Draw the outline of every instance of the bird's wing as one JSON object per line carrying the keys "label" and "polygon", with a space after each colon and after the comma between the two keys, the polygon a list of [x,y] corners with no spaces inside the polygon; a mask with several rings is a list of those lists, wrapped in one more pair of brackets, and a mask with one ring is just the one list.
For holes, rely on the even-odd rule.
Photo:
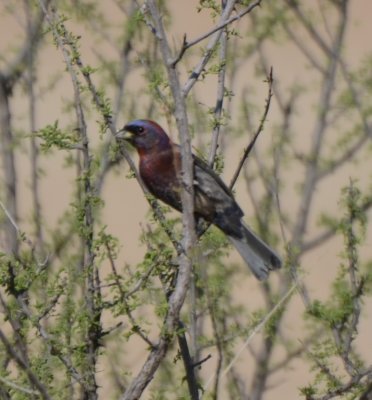
{"label": "bird's wing", "polygon": [[235,201],[230,191],[221,179],[208,165],[198,158],[194,156],[194,173],[195,211],[209,221],[213,223],[226,233],[237,236],[241,236],[240,227],[240,221],[243,215],[242,211]]}
{"label": "bird's wing", "polygon": [[[239,228],[241,219],[244,214],[235,201],[231,192],[216,172],[197,156],[193,155],[194,167],[194,189],[195,201],[194,205],[196,214],[202,217],[206,220],[213,223],[226,233],[237,236],[243,236]],[[178,170],[181,171],[181,157],[179,145],[173,145],[173,153],[175,156],[176,165]]]}
{"label": "bird's wing", "polygon": [[[232,193],[215,171],[205,162],[201,159],[193,154],[194,170],[194,177],[195,193],[199,193],[214,201],[220,201],[226,199],[227,197],[233,199]],[[181,171],[181,152],[179,144],[173,144],[173,150],[175,166],[177,170]]]}
{"label": "bird's wing", "polygon": [[233,196],[230,190],[215,171],[205,162],[201,159],[194,155],[193,156],[195,168],[195,173],[196,175],[201,177],[202,178],[204,176],[208,176],[208,178],[213,180],[228,196],[233,197]]}

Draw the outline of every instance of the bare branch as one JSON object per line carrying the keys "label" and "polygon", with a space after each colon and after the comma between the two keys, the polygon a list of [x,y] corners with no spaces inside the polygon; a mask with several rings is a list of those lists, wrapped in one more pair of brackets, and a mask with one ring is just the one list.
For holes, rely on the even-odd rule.
{"label": "bare branch", "polygon": [[323,77],[322,89],[318,104],[318,116],[312,137],[312,143],[310,153],[313,160],[307,165],[306,173],[302,195],[301,203],[299,207],[296,220],[297,222],[293,232],[294,243],[295,247],[301,247],[302,238],[306,228],[310,211],[310,206],[317,182],[318,167],[322,144],[325,137],[327,121],[327,115],[333,92],[338,64],[346,27],[347,19],[347,10],[345,6],[341,14],[338,27],[338,31],[332,47],[332,51],[328,53],[330,57],[326,73]]}
{"label": "bare branch", "polygon": [[225,30],[221,35],[220,41],[219,62],[218,83],[217,90],[216,103],[214,111],[214,128],[212,133],[212,137],[209,155],[208,158],[208,163],[212,168],[213,166],[216,155],[219,141],[219,137],[221,126],[221,118],[223,110],[223,102],[225,94],[225,73],[226,69],[227,49],[227,34]]}
{"label": "bare branch", "polygon": [[7,386],[8,386],[20,392],[32,395],[37,395],[40,393],[37,391],[35,391],[28,388],[23,387],[15,383],[0,376],[0,382],[1,382]]}
{"label": "bare branch", "polygon": [[113,258],[111,249],[107,240],[105,244],[110,264],[114,277],[115,283],[119,291],[121,303],[124,305],[126,313],[132,325],[132,331],[139,335],[150,347],[150,348],[154,348],[155,346],[143,331],[139,324],[135,320],[132,314],[127,300],[129,296],[124,291],[121,284],[119,275],[118,275],[114,260]]}
{"label": "bare branch", "polygon": [[[275,314],[285,303],[289,299],[293,293],[297,288],[297,284],[293,284],[288,290],[269,312],[255,327],[249,335],[244,343],[236,353],[234,357],[228,365],[224,370],[222,374],[222,377],[226,375],[239,358],[241,354],[246,348],[249,344],[253,338],[267,323]],[[213,375],[206,381],[205,388],[207,389],[213,379],[214,375]]]}
{"label": "bare branch", "polygon": [[256,141],[258,137],[263,130],[267,117],[270,107],[271,99],[273,95],[272,91],[273,79],[273,72],[271,67],[269,74],[267,78],[268,88],[268,95],[265,101],[265,108],[262,116],[260,122],[259,126],[254,136],[245,150],[236,170],[230,182],[229,188],[232,189],[234,186],[238,178],[242,168],[250,153],[253,148]]}
{"label": "bare branch", "polygon": [[[212,55],[214,50],[220,39],[222,33],[222,29],[225,27],[224,22],[226,22],[233,10],[236,2],[236,0],[229,0],[224,8],[221,16],[220,21],[222,21],[222,25],[216,30],[216,34],[210,39],[207,45],[203,56],[197,65],[193,69],[187,81],[184,85],[182,91],[183,96],[186,97],[196,82],[209,60]],[[256,7],[261,1],[258,1],[254,3]],[[175,63],[171,61],[171,65],[175,65]]]}
{"label": "bare branch", "polygon": [[189,390],[189,393],[192,400],[199,400],[199,389],[195,374],[195,365],[193,362],[189,349],[185,334],[185,328],[182,322],[180,320],[178,327],[179,332],[177,335],[178,342],[182,357],[186,374],[186,378]]}
{"label": "bare branch", "polygon": [[[182,48],[177,56],[171,63],[173,67],[180,61],[184,54],[187,50],[215,33],[220,31],[232,23],[240,19],[244,16],[252,11],[256,7],[261,5],[262,0],[257,1],[251,4],[236,15],[232,17],[227,17],[234,8],[236,0],[232,1],[228,1],[224,9],[228,8],[231,11],[228,13],[222,13],[219,23],[213,28],[199,37],[187,43],[186,35],[184,35]],[[210,46],[210,44],[207,44],[207,50]],[[218,38],[215,44],[220,39]]]}

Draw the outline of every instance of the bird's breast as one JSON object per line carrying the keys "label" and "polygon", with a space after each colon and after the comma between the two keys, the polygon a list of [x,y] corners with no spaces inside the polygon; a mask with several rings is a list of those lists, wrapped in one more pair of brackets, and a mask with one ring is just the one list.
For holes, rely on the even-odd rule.
{"label": "bird's breast", "polygon": [[140,162],[140,174],[145,184],[151,193],[157,198],[163,201],[167,204],[179,210],[181,209],[181,204],[180,193],[181,189],[180,185],[179,174],[172,160],[164,157],[143,157]]}

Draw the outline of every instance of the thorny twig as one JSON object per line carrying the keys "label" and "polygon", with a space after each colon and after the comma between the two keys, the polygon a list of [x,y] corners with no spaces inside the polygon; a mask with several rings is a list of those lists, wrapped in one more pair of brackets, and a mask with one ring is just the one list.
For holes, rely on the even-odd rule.
{"label": "thorny twig", "polygon": [[81,261],[84,273],[86,273],[86,285],[84,295],[88,310],[89,316],[89,322],[86,333],[86,356],[88,360],[87,381],[83,388],[86,396],[94,396],[97,388],[96,373],[97,357],[97,353],[100,343],[102,327],[101,320],[102,310],[99,305],[101,302],[100,279],[98,270],[94,264],[95,254],[93,243],[94,239],[94,215],[92,199],[94,187],[91,177],[91,158],[89,140],[87,133],[87,129],[84,112],[82,104],[80,83],[78,77],[71,54],[68,50],[67,42],[72,45],[73,41],[68,37],[68,33],[64,26],[57,26],[61,21],[55,10],[49,10],[42,0],[40,0],[40,4],[46,19],[52,30],[53,35],[58,47],[61,51],[72,82],[74,97],[74,105],[78,127],[77,131],[80,139],[80,143],[82,147],[82,163],[83,167],[81,170],[79,158],[77,161],[79,177],[82,182],[82,188],[78,190],[79,201],[82,205],[84,213],[84,225],[85,233],[81,237],[82,256]]}
{"label": "thorny twig", "polygon": [[41,397],[45,400],[51,400],[51,398],[45,387],[35,374],[33,372],[29,364],[25,361],[21,355],[17,353],[13,345],[8,340],[1,328],[0,331],[0,339],[4,346],[4,347],[9,355],[22,370],[24,370],[30,382],[38,391]]}
{"label": "thorny twig", "polygon": [[245,150],[236,170],[231,180],[229,187],[231,189],[233,188],[238,178],[242,168],[255,144],[258,137],[263,130],[267,117],[270,107],[271,99],[273,95],[272,89],[273,83],[273,70],[271,67],[269,74],[267,78],[268,88],[268,93],[267,97],[265,101],[265,108],[263,114],[261,118],[260,123],[254,136]]}
{"label": "thorny twig", "polygon": [[155,346],[135,320],[131,312],[130,307],[127,300],[129,296],[123,289],[121,284],[119,275],[118,275],[114,260],[111,249],[108,242],[106,241],[104,242],[107,251],[108,257],[112,271],[114,276],[115,284],[119,291],[121,303],[124,305],[126,313],[132,325],[132,331],[139,335],[150,347],[150,348],[154,348]]}

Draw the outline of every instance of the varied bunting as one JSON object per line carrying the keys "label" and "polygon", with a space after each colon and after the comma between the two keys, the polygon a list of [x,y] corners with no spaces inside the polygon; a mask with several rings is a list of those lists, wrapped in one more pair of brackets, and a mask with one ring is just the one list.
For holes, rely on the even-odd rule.
{"label": "varied bunting", "polygon": [[[194,193],[195,199],[194,208],[196,217],[200,217],[215,225],[223,231],[259,280],[267,278],[269,271],[280,268],[281,261],[277,254],[253,232],[242,220],[244,214],[234,199],[232,193],[216,173],[203,161],[194,154]],[[181,155],[179,145],[174,144],[162,128],[155,122],[148,120],[136,120],[129,123],[116,133],[117,140],[125,139],[135,147],[139,155],[139,171],[144,183],[154,196],[177,210],[182,212],[181,191]]]}

